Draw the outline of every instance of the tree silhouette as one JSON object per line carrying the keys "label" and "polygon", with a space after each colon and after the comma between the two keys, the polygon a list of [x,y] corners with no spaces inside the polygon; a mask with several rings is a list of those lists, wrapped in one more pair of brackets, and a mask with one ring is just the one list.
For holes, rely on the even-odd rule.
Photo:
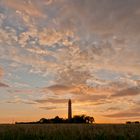
{"label": "tree silhouette", "polygon": [[95,121],[93,117],[87,116],[85,117],[86,123],[93,123]]}
{"label": "tree silhouette", "polygon": [[93,123],[94,122],[94,118],[89,116],[83,115],[76,115],[72,118],[71,122],[74,123]]}
{"label": "tree silhouette", "polygon": [[59,118],[59,116],[57,116],[53,119],[51,119],[53,123],[63,123],[63,121],[64,123],[63,118]]}
{"label": "tree silhouette", "polygon": [[70,119],[65,119],[61,118],[58,116],[55,117],[50,119],[42,118],[38,121],[36,122],[16,122],[16,124],[39,124],[37,123],[41,124],[54,123],[89,123],[87,124],[92,123],[95,121],[93,117],[84,115],[75,115],[72,119],[68,120]]}

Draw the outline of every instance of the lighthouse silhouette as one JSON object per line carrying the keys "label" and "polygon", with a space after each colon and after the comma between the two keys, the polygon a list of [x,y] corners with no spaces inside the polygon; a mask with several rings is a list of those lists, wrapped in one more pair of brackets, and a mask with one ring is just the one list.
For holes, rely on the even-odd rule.
{"label": "lighthouse silhouette", "polygon": [[68,120],[71,120],[72,118],[72,103],[70,98],[68,101]]}

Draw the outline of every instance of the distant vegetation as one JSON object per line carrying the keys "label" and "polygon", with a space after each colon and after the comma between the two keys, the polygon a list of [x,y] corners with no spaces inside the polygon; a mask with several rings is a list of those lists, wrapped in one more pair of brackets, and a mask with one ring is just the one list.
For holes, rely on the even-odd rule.
{"label": "distant vegetation", "polygon": [[69,119],[65,119],[61,118],[58,116],[54,117],[56,118],[49,119],[43,118],[36,122],[16,122],[16,124],[39,124],[54,123],[89,123],[87,124],[95,122],[94,118],[90,116],[82,115],[75,115],[73,118]]}
{"label": "distant vegetation", "polygon": [[138,121],[130,122],[132,121],[127,121],[126,124],[140,124],[140,122]]}

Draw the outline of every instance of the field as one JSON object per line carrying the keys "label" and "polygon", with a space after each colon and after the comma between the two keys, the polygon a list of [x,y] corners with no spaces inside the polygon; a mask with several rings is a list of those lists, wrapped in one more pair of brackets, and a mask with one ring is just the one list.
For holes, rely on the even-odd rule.
{"label": "field", "polygon": [[140,125],[138,124],[127,124],[129,125],[121,124],[119,125],[103,124],[57,124],[32,124],[27,124],[23,125],[19,124],[17,125],[0,125],[0,140],[140,140]]}

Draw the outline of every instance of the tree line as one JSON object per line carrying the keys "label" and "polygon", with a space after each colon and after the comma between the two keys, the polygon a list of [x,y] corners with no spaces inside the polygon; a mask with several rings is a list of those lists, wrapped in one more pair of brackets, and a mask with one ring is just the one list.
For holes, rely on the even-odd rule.
{"label": "tree line", "polygon": [[50,119],[42,118],[38,121],[34,122],[16,122],[16,124],[40,124],[55,123],[87,123],[87,124],[95,122],[94,118],[90,116],[82,115],[76,115],[70,119],[67,119],[61,118],[58,116],[55,117]]}

